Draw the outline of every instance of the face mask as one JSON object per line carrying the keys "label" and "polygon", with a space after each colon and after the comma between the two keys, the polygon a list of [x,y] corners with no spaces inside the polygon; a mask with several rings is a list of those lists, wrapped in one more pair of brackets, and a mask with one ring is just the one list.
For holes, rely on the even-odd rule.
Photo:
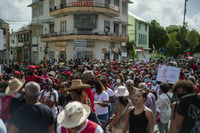
{"label": "face mask", "polygon": [[131,76],[127,76],[127,79],[131,79]]}
{"label": "face mask", "polygon": [[127,69],[128,72],[130,72],[130,69]]}
{"label": "face mask", "polygon": [[3,92],[0,93],[0,94],[2,97],[6,97],[6,94]]}
{"label": "face mask", "polygon": [[94,94],[96,91],[96,89],[95,88],[91,88]]}
{"label": "face mask", "polygon": [[145,78],[144,81],[145,82],[147,83],[148,81],[149,80]]}
{"label": "face mask", "polygon": [[155,84],[156,84],[156,80],[152,80],[152,83]]}
{"label": "face mask", "polygon": [[113,77],[109,76],[109,80],[113,79],[111,78]]}
{"label": "face mask", "polygon": [[113,82],[115,82],[115,79],[112,79]]}
{"label": "face mask", "polygon": [[17,92],[14,94],[14,98],[18,98],[21,97],[21,93]]}
{"label": "face mask", "polygon": [[121,79],[117,79],[116,81],[117,83],[121,83]]}

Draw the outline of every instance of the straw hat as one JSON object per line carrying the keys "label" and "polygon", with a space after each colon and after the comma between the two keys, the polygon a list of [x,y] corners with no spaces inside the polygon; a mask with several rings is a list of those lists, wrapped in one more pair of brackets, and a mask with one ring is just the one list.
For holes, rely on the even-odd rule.
{"label": "straw hat", "polygon": [[126,87],[124,86],[119,86],[117,90],[115,91],[115,95],[116,97],[129,96],[129,93]]}
{"label": "straw hat", "polygon": [[72,83],[70,88],[69,91],[82,88],[83,89],[92,87],[88,84],[83,84],[81,80],[79,79],[75,79],[71,81],[73,82]]}
{"label": "straw hat", "polygon": [[84,104],[82,104],[79,102],[73,101],[75,102],[68,103],[65,107],[63,111],[58,114],[57,120],[58,124],[59,124],[64,127],[68,128],[72,128],[76,127],[80,125],[87,119],[90,114],[90,107],[88,105]]}
{"label": "straw hat", "polygon": [[10,79],[8,82],[8,86],[5,91],[6,95],[11,95],[17,92],[21,89],[24,84],[24,83],[16,78],[12,78],[14,79]]}

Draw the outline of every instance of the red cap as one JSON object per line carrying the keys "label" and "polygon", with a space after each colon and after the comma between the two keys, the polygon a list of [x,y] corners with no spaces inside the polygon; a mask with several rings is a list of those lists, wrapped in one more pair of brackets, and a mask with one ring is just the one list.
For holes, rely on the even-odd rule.
{"label": "red cap", "polygon": [[32,65],[27,68],[35,70],[36,68],[37,67]]}
{"label": "red cap", "polygon": [[14,74],[18,74],[16,75],[20,76],[20,72],[18,71],[14,71]]}
{"label": "red cap", "polygon": [[94,72],[97,76],[99,73],[98,71],[94,71]]}

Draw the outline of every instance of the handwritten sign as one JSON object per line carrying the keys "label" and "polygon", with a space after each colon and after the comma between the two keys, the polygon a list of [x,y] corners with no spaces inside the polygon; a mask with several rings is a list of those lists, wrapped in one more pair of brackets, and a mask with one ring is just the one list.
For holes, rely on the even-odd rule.
{"label": "handwritten sign", "polygon": [[168,83],[174,84],[175,82],[179,80],[180,72],[180,68],[172,66],[159,65],[158,70],[158,71],[157,75],[156,80],[159,81],[163,82],[168,81]]}

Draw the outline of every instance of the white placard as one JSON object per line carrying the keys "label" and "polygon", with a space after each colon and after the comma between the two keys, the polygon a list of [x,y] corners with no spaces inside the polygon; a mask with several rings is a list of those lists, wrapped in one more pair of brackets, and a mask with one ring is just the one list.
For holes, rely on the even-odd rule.
{"label": "white placard", "polygon": [[180,68],[172,66],[159,65],[157,75],[156,80],[159,81],[163,82],[168,81],[168,83],[173,84],[179,80],[180,72]]}
{"label": "white placard", "polygon": [[122,57],[127,57],[127,52],[122,52]]}

